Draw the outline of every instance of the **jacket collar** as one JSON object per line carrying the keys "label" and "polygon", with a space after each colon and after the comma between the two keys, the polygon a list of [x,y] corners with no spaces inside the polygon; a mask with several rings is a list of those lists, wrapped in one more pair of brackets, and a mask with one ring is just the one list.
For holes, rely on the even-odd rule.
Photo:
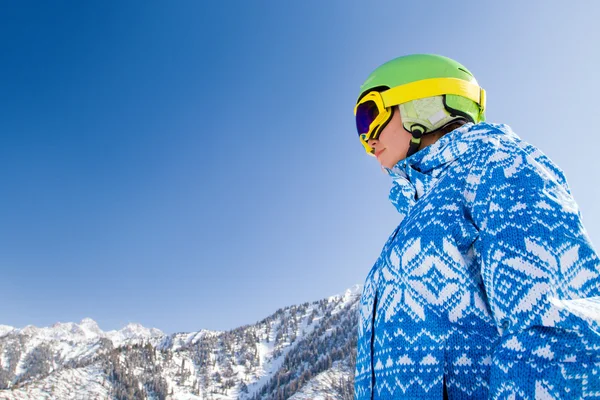
{"label": "jacket collar", "polygon": [[506,125],[483,123],[476,124],[468,123],[443,136],[433,144],[421,150],[409,157],[400,161],[392,168],[386,170],[393,180],[393,185],[389,197],[392,203],[403,217],[408,213],[416,201],[430,191],[435,185],[446,169],[462,156],[470,149],[475,148],[477,143],[489,141],[492,137],[500,135],[518,138]]}

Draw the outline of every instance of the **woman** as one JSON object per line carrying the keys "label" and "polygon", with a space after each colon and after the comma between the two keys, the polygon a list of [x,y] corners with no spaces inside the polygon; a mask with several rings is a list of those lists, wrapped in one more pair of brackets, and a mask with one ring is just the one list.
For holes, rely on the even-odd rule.
{"label": "woman", "polygon": [[377,68],[363,85],[355,110],[359,139],[369,154],[374,155],[393,180],[390,198],[402,218],[367,277],[361,300],[355,385],[356,399],[434,399],[577,398],[600,395],[600,336],[594,315],[599,315],[599,264],[562,171],[535,147],[522,141],[507,125],[484,123],[485,93],[467,68],[450,59],[435,55],[412,55],[395,59]]}

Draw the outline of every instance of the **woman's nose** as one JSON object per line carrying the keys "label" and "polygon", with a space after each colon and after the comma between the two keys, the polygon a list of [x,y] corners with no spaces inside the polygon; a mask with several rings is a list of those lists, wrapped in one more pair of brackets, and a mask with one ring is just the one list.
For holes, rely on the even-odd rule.
{"label": "woman's nose", "polygon": [[378,143],[378,140],[372,139],[371,139],[367,141],[367,144],[371,147],[376,147]]}

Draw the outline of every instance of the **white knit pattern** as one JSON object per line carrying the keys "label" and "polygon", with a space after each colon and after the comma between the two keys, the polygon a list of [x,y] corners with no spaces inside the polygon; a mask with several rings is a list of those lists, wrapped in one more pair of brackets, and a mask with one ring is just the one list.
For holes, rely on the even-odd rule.
{"label": "white knit pattern", "polygon": [[385,245],[379,258],[367,276],[361,301],[355,387],[356,399],[441,399],[445,389],[450,399],[520,399],[600,397],[600,339],[598,321],[600,286],[599,261],[583,227],[577,205],[573,199],[562,172],[538,149],[522,141],[505,125],[482,123],[464,125],[389,170],[394,184],[389,196],[403,220]]}

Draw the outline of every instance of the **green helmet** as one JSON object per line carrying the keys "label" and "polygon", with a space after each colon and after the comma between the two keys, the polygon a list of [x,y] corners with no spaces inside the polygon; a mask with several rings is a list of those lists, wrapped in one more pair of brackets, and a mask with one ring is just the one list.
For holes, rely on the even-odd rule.
{"label": "green helmet", "polygon": [[458,62],[443,56],[428,54],[416,54],[396,58],[380,66],[371,73],[360,89],[359,100],[373,90],[383,92],[392,88],[395,95],[387,97],[395,99],[385,107],[398,105],[404,128],[413,134],[413,153],[418,149],[422,135],[432,133],[454,122],[459,121],[478,123],[485,120],[484,110],[485,106],[485,92],[479,86],[471,72]]}

